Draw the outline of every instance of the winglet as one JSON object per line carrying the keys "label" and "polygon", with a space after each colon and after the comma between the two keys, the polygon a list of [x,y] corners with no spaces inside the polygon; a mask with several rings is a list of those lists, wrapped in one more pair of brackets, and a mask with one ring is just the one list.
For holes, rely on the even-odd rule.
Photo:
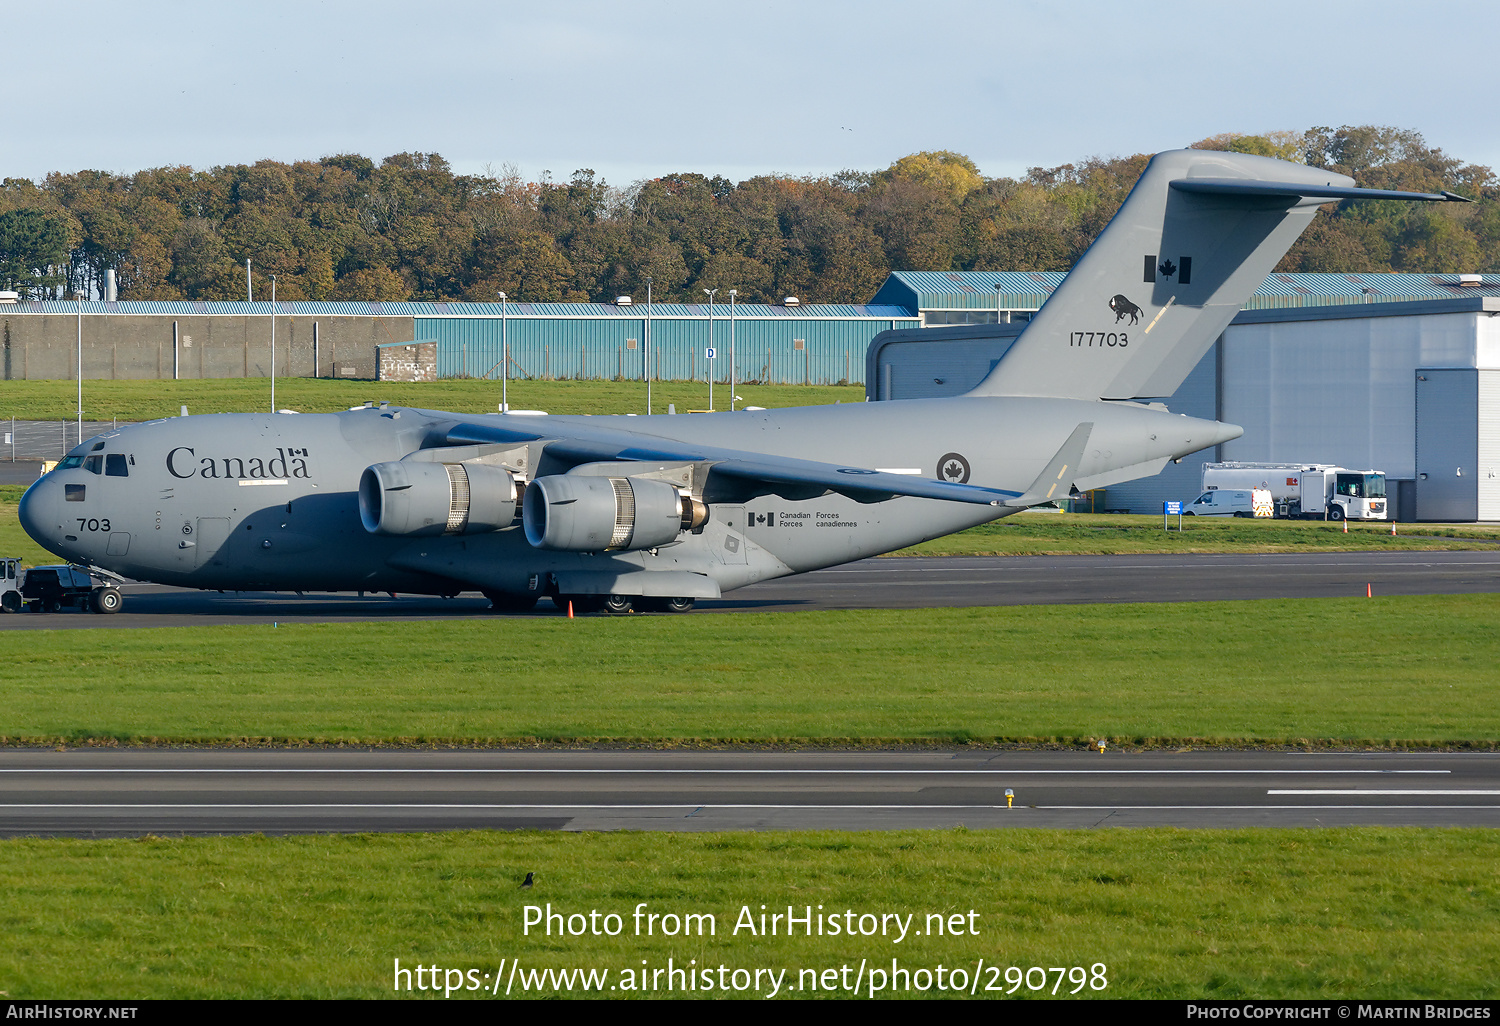
{"label": "winglet", "polygon": [[1086,422],[1078,425],[1036,480],[1024,494],[1002,504],[1008,507],[1023,508],[1037,505],[1068,494],[1072,491],[1073,478],[1077,476],[1094,423]]}

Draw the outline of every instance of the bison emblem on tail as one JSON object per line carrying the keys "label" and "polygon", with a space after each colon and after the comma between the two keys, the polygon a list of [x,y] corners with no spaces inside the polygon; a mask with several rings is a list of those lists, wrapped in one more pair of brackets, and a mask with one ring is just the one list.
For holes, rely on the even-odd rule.
{"label": "bison emblem on tail", "polygon": [[1137,324],[1142,310],[1122,294],[1117,294],[1109,302],[1109,308],[1116,313],[1116,323],[1120,322],[1126,315],[1130,315],[1130,324]]}

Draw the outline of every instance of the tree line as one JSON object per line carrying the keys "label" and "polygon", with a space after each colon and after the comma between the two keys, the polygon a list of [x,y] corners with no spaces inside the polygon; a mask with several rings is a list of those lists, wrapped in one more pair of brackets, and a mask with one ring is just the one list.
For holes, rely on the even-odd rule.
{"label": "tree line", "polygon": [[[1147,155],[1089,159],[1008,178],[985,178],[970,158],[942,150],[908,155],[883,170],[817,177],[759,176],[739,183],[687,171],[619,189],[580,169],[565,182],[526,182],[511,166],[477,175],[457,175],[439,154],[402,153],[377,162],[352,153],[290,163],[271,161],[211,168],[161,167],[128,174],[88,171],[0,181],[0,286],[32,299],[99,295],[106,269],[116,270],[119,299],[240,299],[245,297],[244,260],[252,260],[258,283],[273,273],[283,300],[492,300],[503,289],[513,301],[602,301],[643,291],[647,276],[659,301],[697,302],[703,288],[737,289],[743,301],[866,303],[892,270],[1068,270],[1110,220],[1146,165]],[[1277,268],[1282,271],[1500,271],[1500,186],[1492,169],[1451,158],[1414,131],[1374,125],[1254,134],[1225,133],[1194,146],[1275,156],[1344,173],[1370,188],[1457,192],[1479,201],[1468,206],[1367,202],[1328,204]]]}

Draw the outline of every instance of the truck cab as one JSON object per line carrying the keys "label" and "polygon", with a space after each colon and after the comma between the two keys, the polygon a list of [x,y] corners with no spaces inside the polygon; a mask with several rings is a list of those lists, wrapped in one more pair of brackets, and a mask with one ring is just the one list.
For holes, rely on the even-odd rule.
{"label": "truck cab", "polygon": [[23,604],[23,599],[20,592],[21,574],[19,558],[3,557],[0,561],[0,611],[8,613],[19,612]]}
{"label": "truck cab", "polygon": [[[1329,518],[1365,520],[1372,519],[1385,519],[1387,515],[1386,481],[1383,473],[1338,471],[1335,476],[1334,493],[1329,502]],[[1333,514],[1336,506],[1340,515]]]}

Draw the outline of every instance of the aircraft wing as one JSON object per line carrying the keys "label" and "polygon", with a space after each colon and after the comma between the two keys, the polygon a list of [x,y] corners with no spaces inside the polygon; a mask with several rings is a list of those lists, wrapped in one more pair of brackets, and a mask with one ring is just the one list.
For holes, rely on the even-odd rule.
{"label": "aircraft wing", "polygon": [[468,421],[455,424],[445,435],[449,445],[545,441],[547,454],[579,464],[593,462],[700,462],[710,464],[710,477],[717,475],[770,493],[783,489],[833,491],[862,502],[877,502],[898,495],[999,506],[1022,495],[1018,492],[807,460],[708,446],[692,445],[656,436],[610,427],[570,423],[566,435],[517,426]]}

